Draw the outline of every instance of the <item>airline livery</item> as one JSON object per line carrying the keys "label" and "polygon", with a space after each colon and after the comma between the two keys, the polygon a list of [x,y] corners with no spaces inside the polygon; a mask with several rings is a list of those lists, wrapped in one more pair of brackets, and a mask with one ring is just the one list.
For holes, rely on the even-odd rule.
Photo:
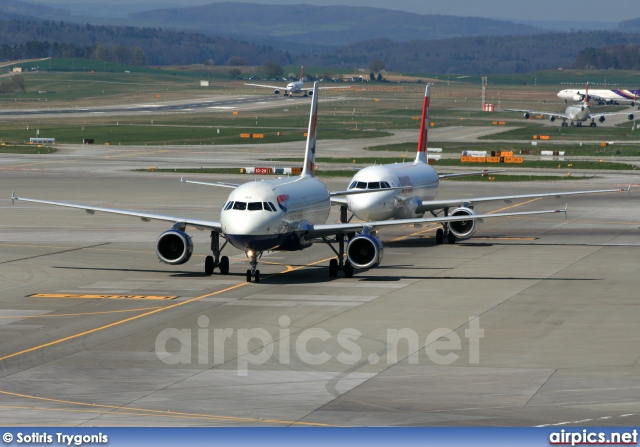
{"label": "airline livery", "polygon": [[439,175],[427,161],[427,132],[429,125],[429,117],[430,85],[426,85],[416,159],[412,162],[379,165],[363,168],[354,175],[348,187],[348,192],[371,190],[369,195],[348,195],[344,198],[332,197],[332,203],[343,207],[344,214],[349,211],[358,218],[365,221],[395,219],[407,219],[421,217],[428,211],[435,216],[442,214],[446,216],[466,216],[470,219],[452,222],[442,221],[442,228],[436,231],[436,241],[439,245],[446,238],[449,243],[455,243],[457,238],[470,238],[477,229],[477,220],[471,218],[475,215],[474,204],[493,201],[504,201],[551,196],[556,197],[574,195],[628,191],[628,189],[616,189],[502,196],[465,198],[442,200],[435,200],[440,179],[472,175],[484,174],[488,171]]}
{"label": "airline livery", "polygon": [[572,89],[565,89],[558,92],[557,96],[565,101],[565,103],[570,101],[577,102],[582,102],[588,96],[590,100],[594,100],[601,104],[615,104],[617,105],[622,102],[629,103],[632,107],[637,103],[637,98],[640,94],[640,90],[622,90],[593,89],[587,94],[586,90]]}
{"label": "airline livery", "polygon": [[557,117],[562,119],[561,127],[565,127],[569,126],[568,119],[571,126],[582,126],[583,122],[591,120],[590,127],[596,127],[596,119],[601,123],[605,122],[605,117],[619,115],[627,115],[628,120],[634,120],[634,114],[625,112],[601,113],[592,114],[589,105],[589,100],[591,97],[587,84],[586,86],[584,99],[582,104],[578,105],[571,105],[565,109],[565,113],[512,109],[505,109],[505,111],[514,112],[524,112],[524,118],[529,119],[531,115],[549,115],[549,119],[552,123]]}
{"label": "airline livery", "polygon": [[[444,223],[461,222],[461,226],[474,225],[475,219],[563,212],[567,210],[551,210],[483,215],[472,213],[452,213],[448,216],[327,224],[332,197],[357,195],[367,196],[377,192],[367,189],[329,192],[324,184],[315,178],[315,156],[317,123],[318,85],[316,81],[313,91],[303,170],[300,176],[247,182],[243,185],[189,181],[184,182],[233,188],[222,208],[219,221],[196,219],[183,216],[172,216],[135,211],[20,197],[12,194],[12,201],[24,201],[80,209],[92,214],[103,212],[138,217],[144,221],[157,220],[172,223],[172,228],[159,235],[156,244],[157,255],[161,262],[173,265],[185,264],[191,257],[194,249],[191,237],[186,233],[187,226],[211,231],[211,254],[205,260],[205,273],[211,275],[216,267],[224,275],[229,274],[229,258],[220,255],[227,242],[244,252],[249,260],[251,266],[246,272],[246,282],[260,282],[260,272],[257,268],[258,261],[265,250],[295,251],[308,248],[316,241],[326,242],[338,256],[329,262],[329,277],[336,277],[341,270],[347,278],[353,276],[354,268],[365,269],[376,267],[381,262],[383,255],[383,245],[375,235],[375,229],[386,226],[435,222]],[[409,176],[409,182],[417,178],[413,171]],[[220,238],[226,239],[225,245],[220,246]],[[425,181],[432,182],[431,176]]]}

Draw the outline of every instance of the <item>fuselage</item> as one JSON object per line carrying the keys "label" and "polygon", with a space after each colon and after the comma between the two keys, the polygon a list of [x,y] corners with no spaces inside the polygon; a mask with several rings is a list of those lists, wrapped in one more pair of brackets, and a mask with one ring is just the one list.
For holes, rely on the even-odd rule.
{"label": "fuselage", "polygon": [[268,250],[300,250],[313,244],[304,238],[305,227],[310,224],[325,224],[330,210],[330,195],[323,183],[312,177],[292,177],[286,178],[257,181],[241,185],[231,192],[221,212],[220,221],[224,234],[233,246],[244,251],[250,250],[257,252]]}
{"label": "fuselage", "polygon": [[571,121],[585,121],[589,118],[590,114],[590,109],[585,103],[578,105],[572,105],[566,108],[565,113]]}
{"label": "fuselage", "polygon": [[[589,96],[599,100],[603,100],[607,102],[626,101],[635,101],[636,97],[640,92],[637,90],[621,90],[599,89],[589,90]],[[572,101],[578,102],[583,100],[586,95],[586,90],[574,89],[565,89],[558,92],[557,96],[567,102]]]}
{"label": "fuselage", "polygon": [[[347,196],[348,209],[358,218],[366,221],[407,218],[416,217],[415,208],[423,201],[433,200],[436,196],[439,182],[438,174],[429,163],[416,162],[401,163],[372,166],[364,168],[354,175],[349,185],[349,190],[380,189],[380,192]],[[392,190],[388,188],[404,187],[402,190]]]}
{"label": "fuselage", "polygon": [[304,83],[301,79],[300,81],[290,82],[292,83],[287,84],[286,89],[287,92],[292,93],[299,93],[303,90],[300,90],[304,87]]}

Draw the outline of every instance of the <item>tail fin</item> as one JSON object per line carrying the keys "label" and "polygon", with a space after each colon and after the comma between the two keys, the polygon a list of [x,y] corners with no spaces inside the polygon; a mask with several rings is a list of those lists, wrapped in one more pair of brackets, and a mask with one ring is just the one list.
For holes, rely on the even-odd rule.
{"label": "tail fin", "polygon": [[430,90],[430,84],[427,84],[425,94],[422,112],[422,117],[418,145],[417,153],[415,161],[417,163],[427,163],[426,151],[427,149],[427,134],[429,123],[429,112]]}
{"label": "tail fin", "polygon": [[584,104],[588,106],[589,98],[589,93],[588,95],[589,89],[589,85],[587,81],[586,85],[586,89],[584,101]]}
{"label": "tail fin", "polygon": [[299,81],[302,81],[303,79],[303,71],[304,67],[302,66],[301,65],[300,74]]}
{"label": "tail fin", "polygon": [[307,176],[314,177],[315,173],[315,160],[316,138],[317,111],[318,93],[318,83],[316,80],[314,83],[311,105],[310,117],[307,135],[307,140],[305,152],[305,157],[303,169],[301,175],[302,177]]}

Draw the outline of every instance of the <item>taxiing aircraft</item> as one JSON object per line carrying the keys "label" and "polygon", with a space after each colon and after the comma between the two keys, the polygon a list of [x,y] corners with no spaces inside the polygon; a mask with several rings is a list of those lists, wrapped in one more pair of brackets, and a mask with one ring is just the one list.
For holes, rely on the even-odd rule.
{"label": "taxiing aircraft", "polygon": [[[299,80],[297,81],[288,83],[286,87],[275,86],[269,85],[244,83],[248,86],[253,86],[266,88],[270,88],[274,90],[274,94],[279,95],[282,90],[283,92],[283,96],[293,96],[294,93],[298,94],[302,93],[305,97],[313,94],[313,88],[305,88],[303,78],[303,71],[304,67],[301,67]],[[350,88],[350,86],[333,86],[329,87],[319,87],[319,89],[341,89]]]}
{"label": "taxiing aircraft", "polygon": [[[335,278],[340,269],[347,278],[352,276],[354,267],[364,269],[376,267],[383,258],[383,244],[374,234],[375,229],[386,226],[411,224],[465,222],[486,218],[565,212],[567,210],[553,210],[477,215],[473,213],[427,218],[418,218],[350,223],[326,223],[330,210],[332,196],[357,194],[365,196],[371,194],[370,190],[329,192],[324,184],[315,178],[315,162],[318,82],[314,86],[303,169],[300,176],[253,181],[239,185],[226,183],[188,182],[230,188],[234,188],[222,208],[219,221],[196,219],[183,216],[172,216],[135,211],[20,197],[12,193],[12,201],[23,201],[81,209],[88,213],[103,212],[139,217],[144,221],[156,220],[174,223],[172,228],[159,236],[156,243],[157,256],[162,262],[173,265],[185,264],[191,257],[194,249],[191,237],[186,232],[187,226],[210,231],[212,256],[208,256],[205,261],[205,274],[212,274],[215,268],[219,268],[221,274],[229,274],[229,258],[220,254],[227,242],[245,253],[250,262],[250,268],[246,272],[246,282],[260,282],[260,272],[257,268],[258,261],[264,251],[295,251],[309,248],[314,242],[322,241],[328,244],[337,256],[329,262],[329,275]],[[220,246],[220,238],[226,239],[225,245]],[[347,242],[345,235],[352,235]],[[338,251],[333,247],[337,242]]]}
{"label": "taxiing aircraft", "polygon": [[428,211],[436,217],[439,212],[446,216],[466,216],[470,219],[452,222],[442,221],[442,227],[436,231],[436,244],[442,244],[446,236],[449,243],[455,243],[457,238],[470,238],[477,230],[477,220],[472,218],[477,215],[473,209],[475,204],[493,201],[504,201],[508,203],[512,200],[552,196],[556,197],[574,195],[628,191],[629,189],[615,189],[501,196],[475,197],[441,200],[435,200],[440,179],[472,175],[484,174],[488,171],[451,174],[439,174],[427,161],[427,135],[429,118],[430,85],[426,85],[416,160],[411,162],[377,165],[363,168],[354,175],[348,187],[348,192],[371,190],[372,194],[331,198],[332,204],[342,206],[343,221],[347,221],[346,215],[348,210],[358,218],[365,221],[420,218]]}
{"label": "taxiing aircraft", "polygon": [[[588,94],[589,99],[597,102],[600,104],[605,104],[609,105],[613,104],[628,103],[633,106],[637,103],[637,98],[640,94],[640,90],[626,90],[592,89]],[[558,92],[557,96],[565,101],[565,103],[570,101],[575,102],[583,102],[587,94],[586,90],[572,89],[566,89]]]}
{"label": "taxiing aircraft", "polygon": [[[531,115],[547,115],[552,123],[557,118],[561,118],[562,122],[561,126],[565,127],[569,126],[568,119],[571,126],[577,125],[579,128],[586,121],[591,120],[590,127],[596,127],[596,119],[602,124],[605,120],[606,116],[624,115],[628,112],[618,112],[600,113],[592,114],[588,103],[590,96],[587,83],[585,91],[585,96],[582,105],[572,105],[566,108],[565,113],[512,109],[505,109],[505,111],[514,112],[524,112],[524,119],[529,119]],[[629,120],[633,120],[634,114],[630,112],[627,116]]]}

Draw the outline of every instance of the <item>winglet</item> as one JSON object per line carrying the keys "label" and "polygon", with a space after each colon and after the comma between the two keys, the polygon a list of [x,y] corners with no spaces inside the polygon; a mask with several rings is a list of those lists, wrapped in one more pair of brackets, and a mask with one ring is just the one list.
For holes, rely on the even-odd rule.
{"label": "winglet", "polygon": [[13,206],[15,201],[17,198],[15,195],[15,190],[13,190],[11,198],[12,202],[12,206]]}
{"label": "winglet", "polygon": [[315,161],[316,139],[317,112],[318,94],[318,81],[314,81],[310,117],[307,135],[307,140],[305,152],[305,157],[303,169],[301,175],[301,177],[309,176],[314,178],[315,172]]}
{"label": "winglet", "polygon": [[567,212],[568,204],[565,204],[565,209],[561,211],[564,212],[566,221],[568,219]]}
{"label": "winglet", "polygon": [[427,149],[427,134],[429,123],[429,112],[430,90],[430,84],[427,84],[425,92],[424,103],[423,101],[422,117],[418,143],[417,153],[415,161],[417,163],[427,163],[426,151]]}

